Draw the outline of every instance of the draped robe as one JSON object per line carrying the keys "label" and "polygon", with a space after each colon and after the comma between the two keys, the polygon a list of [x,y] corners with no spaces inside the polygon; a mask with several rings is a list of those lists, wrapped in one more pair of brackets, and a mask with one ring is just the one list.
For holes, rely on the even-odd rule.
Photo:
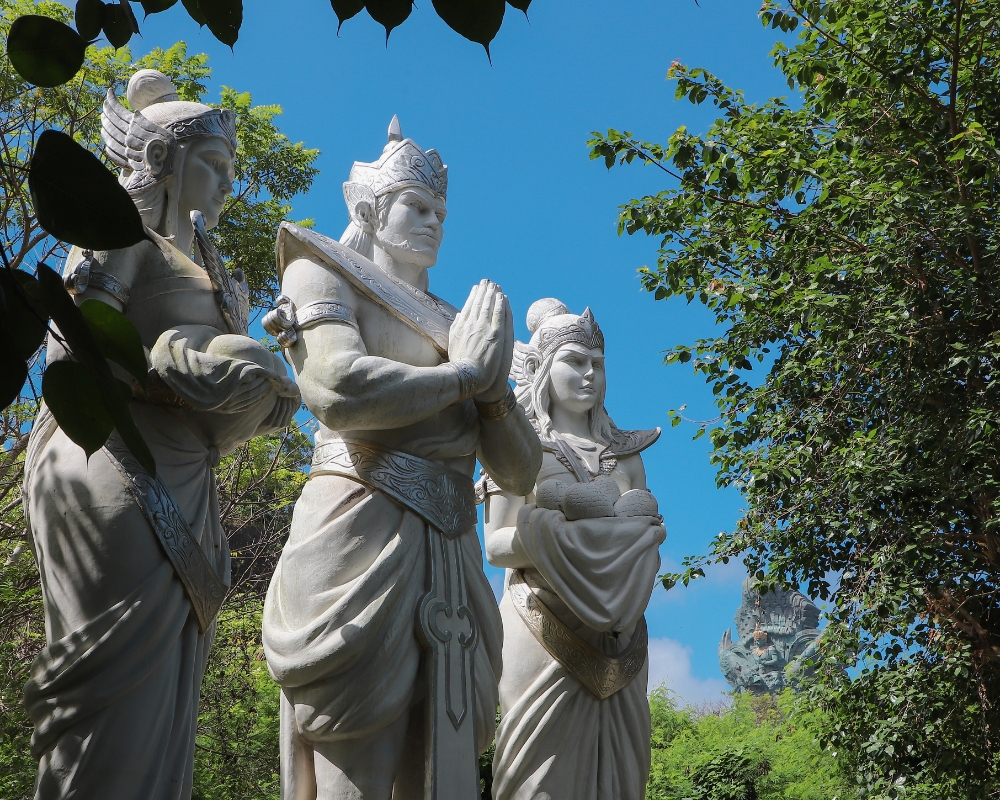
{"label": "draped robe", "polygon": [[[41,575],[47,645],[33,665],[25,693],[26,709],[35,726],[31,750],[40,761],[35,800],[186,800],[190,799],[200,686],[215,632],[215,623],[202,635],[184,589],[152,528],[103,449],[87,458],[43,409],[33,429],[27,455],[24,488],[32,547]],[[159,247],[147,241],[130,250],[139,265],[131,285],[128,313],[149,350],[153,369],[174,394],[174,405],[132,402],[132,414],[155,459],[157,470],[209,561],[228,586],[230,553],[220,520],[214,471],[219,456],[267,429],[278,395],[273,386],[250,406],[235,414],[215,410],[250,376],[277,364],[262,347],[261,363],[204,352],[205,344],[225,330],[206,271],[161,239]],[[97,267],[110,271],[109,254],[98,253]],[[74,249],[66,263],[73,267],[80,252]]]}
{"label": "draped robe", "polygon": [[[501,723],[497,731],[493,791],[494,800],[642,800],[650,763],[650,721],[647,688],[648,661],[629,684],[605,699],[598,699],[572,673],[542,646],[520,616],[511,599],[512,570],[508,570],[500,611],[504,628],[503,675],[500,684]],[[567,521],[561,513],[528,505],[520,509],[517,524],[519,540],[533,567],[520,571],[528,588],[565,626],[601,653],[614,658],[626,650],[647,605],[660,563],[658,549],[666,534],[659,520],[653,517],[607,518]],[[570,483],[578,479],[557,461],[549,447],[537,483],[553,478]],[[618,466],[610,474],[624,491],[631,488],[629,475]]]}

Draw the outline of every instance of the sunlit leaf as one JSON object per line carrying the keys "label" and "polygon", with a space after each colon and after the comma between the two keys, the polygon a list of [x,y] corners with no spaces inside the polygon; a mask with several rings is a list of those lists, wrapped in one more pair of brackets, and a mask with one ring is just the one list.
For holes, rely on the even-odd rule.
{"label": "sunlit leaf", "polygon": [[147,377],[147,364],[144,350],[138,331],[128,318],[112,306],[95,299],[88,299],[81,304],[80,309],[90,328],[100,350],[105,357],[117,363],[129,372],[141,385],[145,386]]}
{"label": "sunlit leaf", "polygon": [[142,220],[131,197],[99,159],[64,133],[48,129],[41,134],[30,163],[29,188],[39,223],[44,230],[62,241],[93,250],[107,250],[127,248],[146,238]]}
{"label": "sunlit leaf", "polygon": [[51,18],[35,15],[25,15],[17,18],[11,25],[7,40],[7,54],[16,71],[27,81],[41,87],[53,87],[67,82],[79,71],[85,58],[86,42],[82,36],[67,25]]}
{"label": "sunlit leaf", "polygon": [[123,383],[115,378],[84,315],[64,288],[61,276],[42,263],[38,268],[38,280],[43,299],[59,332],[67,343],[74,357],[94,376],[104,408],[125,444],[150,474],[155,474],[155,462],[131,415],[128,392],[123,392]]}
{"label": "sunlit leaf", "polygon": [[104,405],[100,386],[98,380],[92,371],[82,364],[74,361],[59,361],[49,365],[43,374],[42,389],[44,399],[60,427],[68,437],[84,450],[88,458],[103,446],[114,428],[114,422]]}

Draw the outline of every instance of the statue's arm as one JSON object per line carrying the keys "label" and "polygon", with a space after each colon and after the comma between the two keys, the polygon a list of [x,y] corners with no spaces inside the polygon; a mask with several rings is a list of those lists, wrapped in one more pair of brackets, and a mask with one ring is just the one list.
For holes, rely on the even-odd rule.
{"label": "statue's arm", "polygon": [[[334,430],[365,430],[398,428],[420,421],[459,401],[460,385],[456,371],[447,364],[419,367],[370,355],[358,330],[347,321],[327,320],[299,332],[297,341],[287,350],[306,406],[323,424]],[[290,298],[299,309],[319,300],[334,300],[354,310],[358,301],[351,287],[328,269],[307,258],[299,258],[289,264],[283,276],[282,293]]]}
{"label": "statue's arm", "polygon": [[484,518],[485,520],[484,531],[486,558],[491,565],[501,568],[518,569],[528,568],[532,565],[521,544],[517,528],[518,511],[526,504],[526,498],[505,492],[486,495]]}
{"label": "statue's arm", "polygon": [[622,459],[619,463],[620,467],[628,474],[630,481],[630,485],[632,489],[647,489],[645,469],[640,454],[636,453]]}
{"label": "statue's arm", "polygon": [[482,417],[479,447],[477,457],[492,479],[504,490],[522,497],[528,495],[532,490],[542,464],[542,450],[538,437],[520,406],[516,405],[506,416],[495,420]]}

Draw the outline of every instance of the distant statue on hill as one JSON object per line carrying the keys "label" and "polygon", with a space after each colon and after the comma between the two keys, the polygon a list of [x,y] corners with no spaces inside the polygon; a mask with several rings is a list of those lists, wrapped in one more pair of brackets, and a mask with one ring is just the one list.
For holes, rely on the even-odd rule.
{"label": "distant statue on hill", "polygon": [[734,618],[739,639],[734,642],[730,630],[725,631],[719,646],[720,667],[726,679],[735,691],[756,694],[778,693],[788,684],[787,668],[814,654],[818,637],[819,609],[804,595],[798,591],[777,589],[764,593],[757,591],[752,576],[743,581],[743,600]]}

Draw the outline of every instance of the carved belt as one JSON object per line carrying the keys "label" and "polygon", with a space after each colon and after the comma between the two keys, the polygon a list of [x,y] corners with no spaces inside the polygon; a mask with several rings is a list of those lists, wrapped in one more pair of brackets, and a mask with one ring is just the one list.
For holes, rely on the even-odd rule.
{"label": "carved belt", "polygon": [[647,657],[648,638],[645,617],[640,618],[625,651],[615,658],[603,654],[567,627],[535,594],[524,581],[523,573],[519,570],[509,572],[507,591],[520,617],[542,647],[598,699],[603,700],[626,687],[640,671]]}
{"label": "carved belt", "polygon": [[[182,584],[195,613],[200,631],[204,633],[215,618],[224,600],[229,587],[220,577],[204,552],[177,506],[167,486],[160,477],[152,478],[129,451],[115,431],[109,438],[103,449],[150,524]],[[223,549],[229,548],[223,536]]]}
{"label": "carved belt", "polygon": [[477,521],[474,483],[470,477],[431,461],[388,448],[375,443],[359,440],[337,439],[318,445],[314,451],[310,477],[327,474],[349,478],[381,491],[420,517],[429,525],[449,538],[455,538],[475,526]]}

